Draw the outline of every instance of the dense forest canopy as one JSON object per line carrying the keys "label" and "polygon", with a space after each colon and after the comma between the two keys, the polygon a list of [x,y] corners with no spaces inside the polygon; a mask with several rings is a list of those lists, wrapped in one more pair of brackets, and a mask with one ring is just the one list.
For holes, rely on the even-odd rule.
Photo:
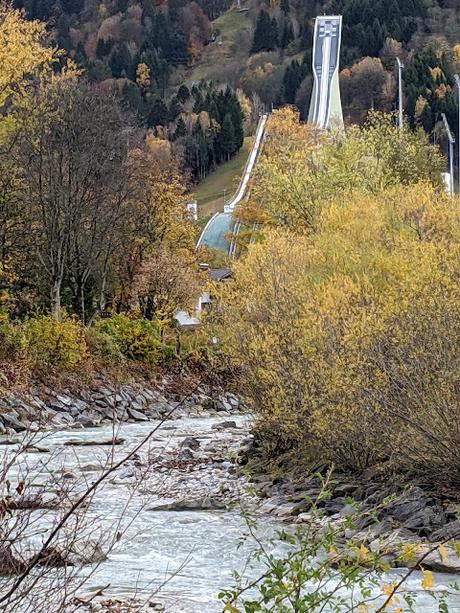
{"label": "dense forest canopy", "polygon": [[[341,87],[346,122],[361,122],[369,108],[388,111],[396,106],[395,57],[404,60],[405,109],[413,126],[420,125],[430,132],[440,125],[440,114],[445,113],[452,126],[456,124],[456,97],[453,88],[453,75],[459,68],[460,25],[458,0],[330,0],[325,2],[288,0],[267,3],[259,0],[245,0],[239,9],[231,0],[104,0],[14,0],[15,7],[24,8],[28,18],[45,20],[55,43],[83,68],[89,81],[101,83],[106,88],[117,87],[130,107],[145,125],[176,143],[176,149],[185,151],[185,158],[194,178],[198,179],[241,146],[242,122],[229,96],[225,110],[216,111],[208,96],[204,105],[195,98],[198,81],[213,81],[218,85],[240,88],[256,109],[295,103],[305,119],[312,87],[311,53],[314,16],[325,13],[343,15],[343,26]],[[227,13],[242,11],[243,19],[230,35],[230,46],[222,64],[200,66],[202,59],[219,57],[215,48],[228,43],[223,17]],[[213,119],[222,127],[225,119],[226,145],[218,142],[212,129]],[[197,106],[209,116],[204,122],[196,117]],[[200,143],[191,147],[190,140]]]}

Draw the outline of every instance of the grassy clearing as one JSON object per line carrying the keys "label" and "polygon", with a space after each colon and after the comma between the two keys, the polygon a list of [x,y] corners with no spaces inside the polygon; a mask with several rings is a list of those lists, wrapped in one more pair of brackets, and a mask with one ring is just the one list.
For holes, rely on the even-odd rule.
{"label": "grassy clearing", "polygon": [[226,200],[233,194],[237,187],[249,154],[252,138],[247,137],[240,151],[229,161],[221,165],[201,182],[197,186],[194,192],[194,197],[198,203],[198,213],[200,218],[207,217],[218,211],[223,210],[224,202],[224,189],[226,194]]}
{"label": "grassy clearing", "polygon": [[214,73],[217,66],[224,66],[227,62],[235,57],[235,39],[238,32],[243,30],[249,28],[250,24],[247,13],[249,2],[242,2],[240,11],[234,7],[212,22],[212,28],[219,33],[216,41],[206,46],[197,65],[192,68],[186,75],[186,81],[189,86],[193,81],[204,80],[208,78],[209,73]]}

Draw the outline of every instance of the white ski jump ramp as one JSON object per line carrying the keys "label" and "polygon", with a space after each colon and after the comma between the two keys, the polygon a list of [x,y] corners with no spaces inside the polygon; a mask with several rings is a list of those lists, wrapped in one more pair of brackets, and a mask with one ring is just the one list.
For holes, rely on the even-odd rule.
{"label": "white ski jump ramp", "polygon": [[[233,197],[225,203],[223,212],[216,213],[208,222],[203,230],[197,243],[197,248],[204,247],[226,251],[230,257],[234,257],[236,246],[234,238],[238,234],[241,224],[235,220],[232,214],[237,205],[244,199],[247,193],[248,185],[252,172],[259,155],[263,141],[268,114],[265,114],[260,118],[256,132],[253,145],[249,156],[239,185]],[[233,235],[232,239],[229,243],[228,236]]]}
{"label": "white ski jump ramp", "polygon": [[[339,84],[339,68],[342,25],[342,16],[321,16],[316,18],[315,25],[312,59],[314,82],[308,121],[321,130],[332,128],[343,129],[344,125]],[[215,214],[208,222],[202,232],[197,244],[197,248],[203,246],[224,251],[231,257],[235,257],[237,243],[236,240],[242,224],[233,217],[233,213],[238,204],[247,196],[248,184],[262,147],[268,113],[260,117],[253,144],[239,186],[232,198],[225,203],[223,211]]]}

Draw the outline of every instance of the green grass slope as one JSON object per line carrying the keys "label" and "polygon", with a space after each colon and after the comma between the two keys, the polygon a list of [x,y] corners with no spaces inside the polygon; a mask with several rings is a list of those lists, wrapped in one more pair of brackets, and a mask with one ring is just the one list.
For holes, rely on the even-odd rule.
{"label": "green grass slope", "polygon": [[[229,199],[236,189],[241,178],[249,153],[252,142],[252,138],[247,136],[240,151],[229,161],[221,165],[196,186],[193,196],[198,201],[198,214],[200,218],[206,218],[218,211],[223,210],[224,202]],[[224,199],[224,189],[225,190],[225,201]]]}
{"label": "green grass slope", "polygon": [[243,30],[251,28],[251,24],[248,18],[248,8],[251,2],[241,2],[241,9],[233,7],[212,22],[212,30],[218,34],[215,42],[211,43],[205,47],[199,61],[186,75],[186,82],[190,85],[193,81],[204,80],[208,79],[210,73],[214,74],[217,66],[224,66],[235,57],[235,43],[237,34]]}

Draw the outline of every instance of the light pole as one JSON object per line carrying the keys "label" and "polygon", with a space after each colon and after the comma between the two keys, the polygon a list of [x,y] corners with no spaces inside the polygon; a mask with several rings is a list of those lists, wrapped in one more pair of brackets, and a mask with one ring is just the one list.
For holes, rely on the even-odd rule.
{"label": "light pole", "polygon": [[457,135],[458,145],[458,178],[457,176],[458,182],[458,193],[460,196],[460,78],[458,74],[455,74],[454,77],[458,92],[458,131]]}
{"label": "light pole", "polygon": [[452,196],[454,192],[453,167],[453,147],[455,140],[452,134],[445,114],[442,112],[442,117],[447,135],[449,143],[449,171],[450,175],[449,182],[449,192]]}
{"label": "light pole", "polygon": [[403,103],[402,80],[402,70],[405,66],[397,56],[398,72],[398,98],[399,120],[399,129],[402,130],[403,126]]}

